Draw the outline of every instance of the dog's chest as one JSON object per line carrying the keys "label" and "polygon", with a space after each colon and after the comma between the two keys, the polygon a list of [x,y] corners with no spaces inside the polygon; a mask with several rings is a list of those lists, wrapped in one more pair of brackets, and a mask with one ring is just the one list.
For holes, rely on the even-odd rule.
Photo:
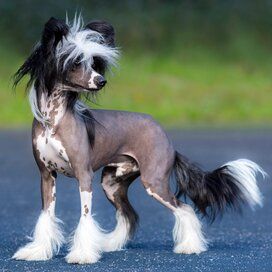
{"label": "dog's chest", "polygon": [[65,149],[61,141],[47,131],[45,131],[45,132],[38,136],[37,139],[37,150],[39,151],[40,159],[45,165],[46,166],[48,170],[54,170],[58,172],[62,173],[67,176],[73,176],[73,173],[71,165]]}

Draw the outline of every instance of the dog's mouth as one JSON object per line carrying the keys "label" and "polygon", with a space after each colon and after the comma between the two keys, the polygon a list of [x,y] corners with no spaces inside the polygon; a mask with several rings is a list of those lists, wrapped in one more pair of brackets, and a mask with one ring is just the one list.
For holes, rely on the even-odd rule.
{"label": "dog's mouth", "polygon": [[66,80],[62,83],[65,85],[70,87],[71,88],[79,89],[85,91],[83,90],[90,92],[97,92],[103,88],[104,87],[99,87],[99,86],[96,88],[92,88],[80,85],[81,84],[74,83],[70,81]]}

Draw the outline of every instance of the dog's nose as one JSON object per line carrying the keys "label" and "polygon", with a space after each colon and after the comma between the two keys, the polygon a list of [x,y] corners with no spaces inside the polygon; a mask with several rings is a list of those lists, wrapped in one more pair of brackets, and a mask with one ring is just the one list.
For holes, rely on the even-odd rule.
{"label": "dog's nose", "polygon": [[95,83],[98,87],[104,87],[107,82],[103,76],[98,76],[97,78],[96,76]]}

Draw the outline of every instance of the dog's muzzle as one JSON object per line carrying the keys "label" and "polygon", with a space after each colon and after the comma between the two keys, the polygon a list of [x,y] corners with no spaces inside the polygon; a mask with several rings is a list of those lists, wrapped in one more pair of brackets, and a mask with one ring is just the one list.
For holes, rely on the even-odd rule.
{"label": "dog's muzzle", "polygon": [[96,76],[94,79],[94,83],[97,87],[98,88],[100,89],[105,86],[107,82],[103,76]]}
{"label": "dog's muzzle", "polygon": [[105,86],[106,82],[107,82],[103,76],[94,71],[92,71],[90,79],[88,82],[88,84],[89,88],[95,90],[99,90]]}

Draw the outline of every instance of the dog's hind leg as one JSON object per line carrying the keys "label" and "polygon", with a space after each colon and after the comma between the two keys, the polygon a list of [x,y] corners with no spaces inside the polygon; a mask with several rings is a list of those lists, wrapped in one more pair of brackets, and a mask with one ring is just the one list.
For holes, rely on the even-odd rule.
{"label": "dog's hind leg", "polygon": [[152,168],[156,169],[156,165],[144,167],[142,167],[141,172],[142,173],[141,178],[144,186],[148,194],[172,211],[175,217],[175,225],[173,230],[174,248],[174,252],[177,253],[191,254],[194,253],[199,254],[207,249],[207,243],[202,232],[202,228],[201,223],[197,216],[192,207],[179,201],[171,191],[170,192],[169,183],[170,175],[173,168],[171,161],[167,163],[161,162],[156,164],[160,166],[156,171],[152,171]]}
{"label": "dog's hind leg", "polygon": [[42,207],[42,211],[36,224],[31,242],[26,245],[18,250],[13,256],[14,259],[21,260],[35,261],[46,260],[52,258],[53,254],[57,253],[64,241],[64,239],[60,225],[61,221],[55,217],[55,212],[56,190],[55,184],[56,174],[54,171],[50,172],[46,169],[42,169],[41,174]]}
{"label": "dog's hind leg", "polygon": [[112,232],[108,233],[105,242],[103,249],[106,252],[121,250],[125,246],[128,241],[133,235],[137,226],[138,218],[137,214],[131,205],[129,201],[127,196],[128,188],[133,181],[139,176],[139,172],[136,163],[125,162],[127,163],[120,164],[123,166],[116,167],[112,166],[108,166],[103,169],[102,176],[102,185],[105,193],[110,202],[115,206],[116,210],[116,218],[117,224],[115,228]]}

